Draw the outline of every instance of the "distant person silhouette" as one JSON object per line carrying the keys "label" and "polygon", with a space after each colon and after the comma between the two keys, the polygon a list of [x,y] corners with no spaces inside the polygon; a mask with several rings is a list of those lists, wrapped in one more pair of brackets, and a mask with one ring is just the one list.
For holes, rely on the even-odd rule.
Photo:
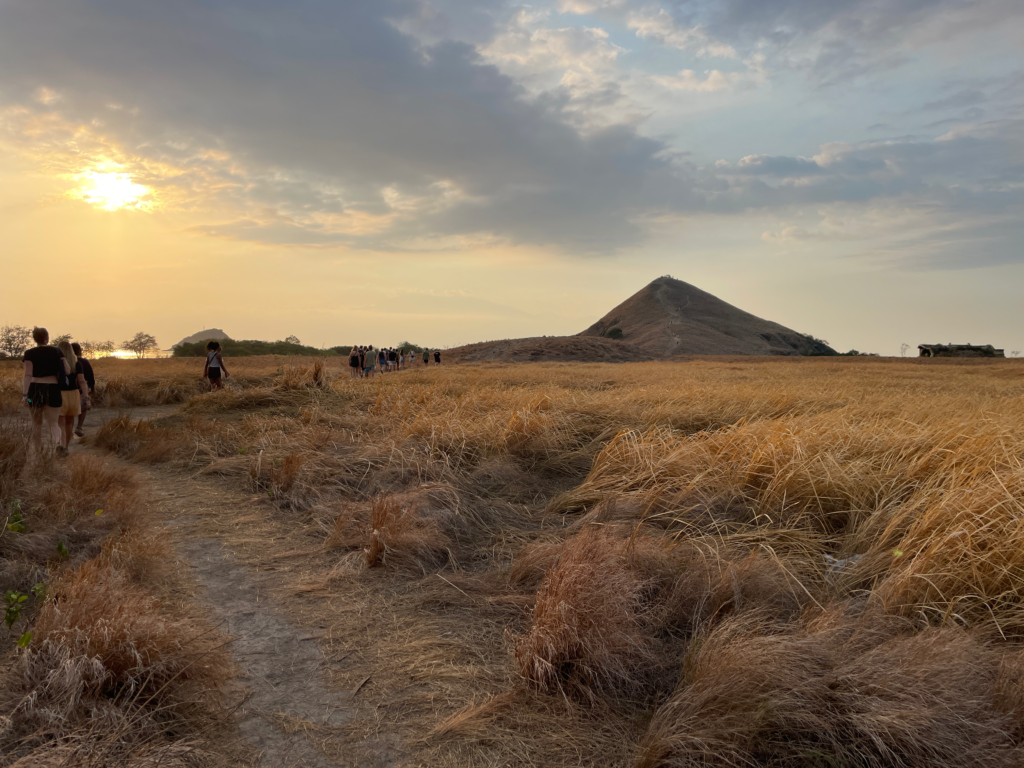
{"label": "distant person silhouette", "polygon": [[95,390],[95,377],[93,369],[89,360],[83,357],[83,351],[79,343],[74,342],[71,346],[82,367],[89,395],[82,400],[82,411],[78,418],[74,434],[79,437],[84,437],[84,425],[87,413],[92,407],[92,403],[91,399]]}
{"label": "distant person silhouette", "polygon": [[350,352],[349,357],[350,375],[352,378],[356,378],[362,374],[360,358],[361,358],[359,347],[353,346]]}
{"label": "distant person silhouette", "polygon": [[365,357],[364,378],[371,378],[375,370],[376,354],[372,345],[368,345],[365,351]]}
{"label": "distant person silhouette", "polygon": [[425,349],[423,350],[422,357],[424,366],[430,365],[429,364],[429,351]]}
{"label": "distant person silhouette", "polygon": [[436,365],[440,365],[441,359],[440,350],[435,350],[434,353],[434,361]]}
{"label": "distant person silhouette", "polygon": [[211,341],[206,345],[208,350],[204,372],[204,377],[209,379],[211,386],[214,391],[222,389],[223,385],[222,375],[226,379],[229,375],[226,369],[220,349],[220,344],[216,341]]}

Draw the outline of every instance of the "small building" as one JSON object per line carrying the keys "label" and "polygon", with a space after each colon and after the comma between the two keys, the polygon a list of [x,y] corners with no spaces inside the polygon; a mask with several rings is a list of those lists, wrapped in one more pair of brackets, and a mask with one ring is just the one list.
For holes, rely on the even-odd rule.
{"label": "small building", "polygon": [[995,348],[991,345],[951,344],[923,344],[918,346],[920,357],[980,357],[1005,358],[1004,350]]}

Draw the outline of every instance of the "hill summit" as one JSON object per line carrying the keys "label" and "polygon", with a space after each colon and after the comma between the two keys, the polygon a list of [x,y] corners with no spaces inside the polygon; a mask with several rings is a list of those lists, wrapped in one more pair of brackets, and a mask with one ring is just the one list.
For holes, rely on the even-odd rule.
{"label": "hill summit", "polygon": [[172,348],[184,344],[194,343],[203,341],[214,340],[231,340],[231,337],[227,335],[223,330],[215,329],[205,329],[184,338],[172,346]]}
{"label": "hill summit", "polygon": [[786,327],[750,314],[692,285],[665,275],[653,281],[578,335],[586,337],[620,338],[631,346],[655,357],[678,355],[767,355],[836,354],[827,345]]}

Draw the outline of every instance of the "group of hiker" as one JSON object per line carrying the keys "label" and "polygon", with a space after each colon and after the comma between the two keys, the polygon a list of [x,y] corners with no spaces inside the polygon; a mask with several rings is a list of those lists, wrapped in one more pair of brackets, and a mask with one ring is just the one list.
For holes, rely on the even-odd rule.
{"label": "group of hiker", "polygon": [[30,409],[32,420],[31,441],[36,450],[41,448],[43,425],[47,427],[57,454],[66,457],[72,434],[82,437],[86,415],[92,406],[91,397],[95,389],[95,379],[91,363],[83,357],[81,345],[62,340],[57,346],[50,346],[48,330],[36,326],[32,333],[36,346],[25,351],[23,359],[24,365],[22,400]]}
{"label": "group of hiker", "polygon": [[[21,401],[29,407],[32,419],[31,439],[34,448],[41,449],[43,426],[47,428],[58,455],[67,455],[72,435],[84,436],[84,425],[87,413],[92,407],[92,398],[96,384],[92,364],[84,357],[81,345],[64,340],[56,346],[50,346],[47,328],[35,327],[32,333],[36,346],[25,351],[23,356],[24,370]],[[421,356],[423,366],[429,365],[431,356],[435,365],[442,363],[440,350],[418,352],[409,348],[377,348],[369,346],[353,346],[348,358],[352,378],[370,378],[377,372],[390,373],[418,364]],[[203,376],[214,390],[219,390],[229,376],[218,341],[209,341]]]}
{"label": "group of hiker", "polygon": [[[351,378],[371,378],[376,372],[385,373],[398,371],[417,364],[418,360],[417,351],[407,348],[375,348],[371,345],[365,346],[353,346],[349,354],[349,363]],[[421,353],[423,366],[429,365],[431,354],[429,350],[425,349]],[[433,350],[433,359],[436,366],[441,364],[440,350]]]}

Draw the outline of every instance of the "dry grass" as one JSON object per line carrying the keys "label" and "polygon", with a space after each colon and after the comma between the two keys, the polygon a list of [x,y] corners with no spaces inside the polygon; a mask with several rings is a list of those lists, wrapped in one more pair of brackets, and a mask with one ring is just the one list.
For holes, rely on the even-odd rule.
{"label": "dry grass", "polygon": [[12,498],[29,454],[29,429],[27,425],[16,423],[6,420],[0,420],[0,500]]}
{"label": "dry grass", "polygon": [[645,631],[651,609],[649,593],[657,591],[657,582],[671,579],[673,569],[669,551],[656,541],[643,535],[631,541],[596,529],[587,529],[565,544],[538,591],[530,632],[516,640],[516,659],[522,676],[544,690],[568,691],[589,696],[603,694],[610,698],[642,695],[644,686],[653,682],[659,662],[649,633]]}
{"label": "dry grass", "polygon": [[960,629],[926,629],[920,632],[878,614],[845,615],[836,609],[803,628],[781,634],[766,634],[756,619],[736,619],[701,637],[685,660],[685,673],[675,693],[654,717],[640,747],[637,768],[697,766],[781,765],[794,766],[848,765],[867,766],[1017,766],[1021,758],[1019,719],[1004,707],[1003,689],[1020,687],[1019,670],[1001,667],[1001,655]]}
{"label": "dry grass", "polygon": [[94,749],[103,752],[115,748],[123,756],[153,750],[159,742],[167,749],[184,732],[198,734],[203,721],[216,717],[212,693],[226,683],[231,670],[226,652],[214,645],[209,632],[181,619],[169,619],[151,596],[111,565],[93,560],[65,574],[50,585],[51,594],[35,619],[33,641],[9,672],[0,705],[5,717],[0,735],[0,751],[7,759],[29,754],[39,759],[55,747],[89,734]]}
{"label": "dry grass", "polygon": [[[191,398],[183,410],[194,418],[163,435],[171,465],[269,495],[288,525],[348,555],[326,553],[309,621],[348,605],[330,631],[347,648],[374,648],[371,688],[377,719],[371,724],[423,736],[428,763],[442,765],[630,764],[633,751],[640,765],[954,765],[957,751],[978,765],[1019,765],[1021,701],[1016,645],[1023,636],[1024,415],[1020,367],[1014,361],[922,364],[871,360],[707,361],[673,364],[429,368],[365,381],[333,376],[329,368],[253,362],[244,386]],[[141,428],[125,423],[109,446],[143,461]],[[451,492],[443,504],[417,497],[441,486]]]}
{"label": "dry grass", "polygon": [[[136,473],[116,462],[79,452],[66,459],[11,457],[10,452],[25,449],[14,440],[0,443],[0,466],[19,466],[0,488],[0,508],[5,509],[5,527],[0,530],[0,593],[9,591],[25,596],[20,614],[0,638],[0,765],[36,766],[57,765],[105,766],[210,765],[217,761],[202,748],[224,721],[217,691],[230,673],[228,658],[209,630],[173,614],[150,593],[167,574],[173,558],[163,541],[148,530]],[[21,433],[20,428],[0,420],[0,436]]]}

